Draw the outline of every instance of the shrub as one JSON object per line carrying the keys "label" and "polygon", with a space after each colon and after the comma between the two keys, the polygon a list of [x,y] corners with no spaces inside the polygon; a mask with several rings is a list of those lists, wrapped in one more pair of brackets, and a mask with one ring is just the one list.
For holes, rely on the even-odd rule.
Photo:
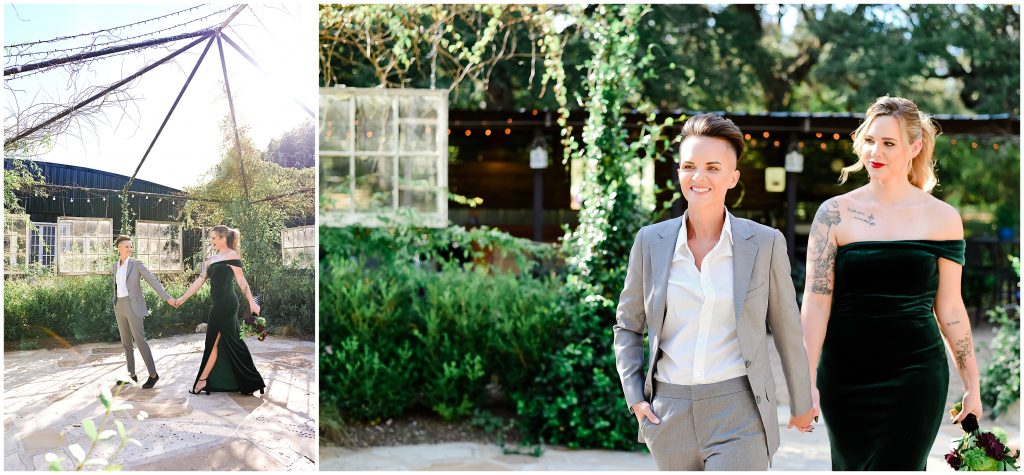
{"label": "shrub", "polygon": [[[111,277],[102,275],[82,276],[43,275],[28,279],[9,278],[5,280],[4,305],[5,344],[15,347],[34,347],[37,341],[49,339],[72,344],[77,343],[120,340],[112,303],[114,294]],[[145,320],[147,337],[154,338],[193,331],[197,324],[206,321],[210,305],[207,286],[179,309],[169,306],[147,285],[142,287],[150,313]],[[173,281],[166,276],[159,276],[166,282],[165,289],[174,296],[182,295],[188,286],[179,279]]]}
{"label": "shrub", "polygon": [[[536,256],[523,251],[543,249],[537,245],[489,230],[460,230],[325,228],[321,229],[320,331],[321,357],[320,362],[321,400],[338,411],[341,419],[366,420],[395,416],[416,407],[429,409],[448,419],[468,416],[488,401],[490,387],[516,388],[530,384],[543,357],[551,352],[565,322],[558,308],[559,282],[553,275],[537,275]],[[488,252],[498,249],[501,242],[514,263],[519,273],[503,270],[486,259]]]}

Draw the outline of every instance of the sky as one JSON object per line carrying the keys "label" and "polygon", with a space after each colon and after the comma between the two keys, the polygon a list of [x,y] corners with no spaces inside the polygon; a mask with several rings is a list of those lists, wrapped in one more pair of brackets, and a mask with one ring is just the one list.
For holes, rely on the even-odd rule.
{"label": "sky", "polygon": [[[224,32],[250,54],[268,74],[254,68],[228,44],[224,43],[228,75],[239,124],[249,126],[251,135],[259,148],[265,149],[272,139],[313,119],[291,99],[292,95],[314,112],[317,108],[317,5],[306,2],[291,2],[284,4],[253,4],[239,15]],[[108,108],[94,127],[72,128],[72,132],[56,137],[52,148],[34,157],[38,160],[81,166],[131,176],[206,44],[202,43],[130,83],[135,101],[126,108]],[[223,76],[215,42],[136,178],[176,188],[198,184],[223,155],[220,123],[230,111],[222,86]],[[66,4],[56,5],[4,3],[4,46],[85,33],[145,20],[188,8],[199,4]],[[61,67],[44,73],[8,80],[4,93],[6,129],[16,104],[26,104],[35,100],[69,103],[69,74]],[[153,48],[94,62],[79,74],[77,86],[109,84],[129,75],[192,41],[183,39],[166,48]],[[231,4],[217,3],[197,10],[117,31],[121,37],[143,35],[228,8]],[[88,44],[112,41],[110,37],[91,35],[33,47],[32,51],[80,47]],[[196,22],[132,41],[137,41],[191,31],[221,23],[230,11]],[[23,59],[5,58],[5,66],[29,62]]]}

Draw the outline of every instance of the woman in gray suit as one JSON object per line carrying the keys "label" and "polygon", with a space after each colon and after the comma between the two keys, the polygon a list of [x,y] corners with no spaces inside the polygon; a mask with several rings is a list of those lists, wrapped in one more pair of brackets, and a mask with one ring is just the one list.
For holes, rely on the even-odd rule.
{"label": "woman in gray suit", "polygon": [[[153,387],[159,379],[151,350],[145,339],[144,326],[144,319],[149,313],[141,287],[141,279],[145,278],[151,287],[170,305],[174,305],[174,301],[164,288],[142,262],[130,257],[133,252],[131,237],[121,235],[116,238],[114,245],[118,251],[119,257],[112,267],[114,282],[114,310],[120,338],[126,353],[126,359],[129,376],[133,381],[138,382],[138,378],[135,372],[135,365],[133,344],[137,346],[147,368],[149,377],[142,387],[147,390]],[[118,381],[118,384],[129,384],[125,381]]]}
{"label": "woman in gray suit", "polygon": [[[627,275],[617,309],[614,342],[618,370],[629,410],[638,419],[641,442],[646,442],[660,470],[766,470],[779,444],[774,382],[769,362],[769,327],[781,357],[791,402],[789,427],[812,431],[812,408],[807,361],[785,240],[779,231],[732,215],[725,207],[726,192],[738,184],[737,163],[745,148],[742,132],[729,120],[709,113],[691,117],[684,125],[678,181],[689,207],[682,217],[642,227],[630,252]],[[651,359],[644,373],[643,332],[648,333]]]}

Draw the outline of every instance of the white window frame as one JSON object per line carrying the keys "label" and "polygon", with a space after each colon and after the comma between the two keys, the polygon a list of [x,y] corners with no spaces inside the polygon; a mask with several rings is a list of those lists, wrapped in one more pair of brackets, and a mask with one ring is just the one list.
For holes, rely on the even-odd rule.
{"label": "white window frame", "polygon": [[[285,228],[281,230],[281,241],[282,261],[283,265],[298,268],[312,268],[316,260],[316,241],[317,231],[315,225],[308,225],[289,228]],[[310,239],[301,243],[303,245],[296,245],[296,239],[305,239],[297,237],[308,232]],[[289,250],[294,255],[308,254],[308,258],[289,258]]]}
{"label": "white window frame", "polygon": [[[114,249],[113,244],[113,218],[62,217],[57,220],[56,253],[57,273],[63,275],[84,275],[109,274],[113,264]],[[71,239],[72,244],[79,238],[97,239],[98,247],[101,251],[96,253],[79,253],[83,256],[100,256],[107,257],[111,259],[102,259],[95,269],[87,270],[76,269],[68,270],[64,261],[66,257],[64,249],[64,239]],[[75,236],[73,232],[75,222],[87,222],[108,223],[107,232],[93,236]]]}
{"label": "white window frame", "polygon": [[[135,243],[135,257],[147,265],[146,266],[152,273],[156,274],[179,273],[184,271],[183,258],[183,225],[177,222],[145,220],[137,220],[136,222],[134,239]],[[175,259],[176,265],[171,268],[164,268],[151,262],[150,256],[166,254],[149,254],[143,252],[142,239],[152,239],[150,238],[144,238],[141,232],[139,231],[140,225],[157,225],[176,226],[178,230],[176,241],[178,249]],[[164,242],[171,241],[172,239],[157,238],[157,242]]]}
{"label": "white window frame", "polygon": [[[48,268],[55,268],[56,262],[57,224],[45,222],[32,222],[33,226],[29,234],[29,264],[38,263],[40,266]],[[49,258],[50,264],[43,264],[45,258]],[[33,244],[34,237],[38,242]],[[47,232],[44,230],[52,230],[52,232]],[[46,240],[48,236],[51,240]]]}
{"label": "white window frame", "polygon": [[[338,178],[324,169],[324,164],[338,160],[348,160],[348,193],[338,193],[339,198],[345,200],[342,206],[334,207],[329,203],[319,205],[321,225],[337,227],[355,225],[374,227],[388,226],[400,216],[399,212],[403,207],[400,203],[401,191],[414,191],[436,190],[436,209],[432,212],[420,212],[416,215],[421,219],[414,224],[431,227],[445,227],[448,220],[448,185],[447,181],[448,147],[448,95],[447,90],[358,88],[320,88],[320,110],[318,133],[322,134],[328,120],[347,120],[349,135],[337,142],[346,144],[341,147],[334,147],[320,138],[318,150],[321,178]],[[395,141],[390,151],[382,152],[356,150],[356,112],[355,101],[365,97],[381,97],[391,100],[391,113],[395,116],[389,125],[389,137]],[[379,210],[356,211],[356,203],[360,190],[356,190],[356,159],[374,158],[393,159],[391,166],[392,205]],[[404,170],[403,159],[431,157],[435,160],[436,182],[428,187],[401,184],[400,170]],[[436,148],[433,152],[403,151],[397,142],[403,125],[417,125],[430,125],[434,129]],[[436,119],[404,118],[400,108],[401,98],[435,98],[438,106]],[[327,117],[324,107],[326,97],[353,100],[347,118]]]}
{"label": "white window frame", "polygon": [[[23,274],[27,269],[29,254],[28,244],[31,228],[29,215],[25,214],[11,215],[4,213],[4,255],[3,260],[4,274]],[[15,221],[24,222],[24,231],[17,229],[11,229],[12,225]],[[10,242],[15,240],[17,243],[12,250]],[[13,258],[14,262],[10,262]]]}

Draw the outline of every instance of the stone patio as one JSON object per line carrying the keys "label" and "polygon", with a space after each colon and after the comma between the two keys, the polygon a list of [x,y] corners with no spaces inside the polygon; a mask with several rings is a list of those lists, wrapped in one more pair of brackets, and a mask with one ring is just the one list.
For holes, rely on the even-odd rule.
{"label": "stone patio", "polygon": [[[262,342],[253,337],[246,340],[257,366],[268,386],[265,395],[248,396],[226,393],[195,395],[188,394],[200,365],[204,335],[195,334],[148,340],[161,378],[154,389],[126,386],[119,396],[134,407],[118,417],[142,446],[128,445],[113,461],[128,470],[316,470],[318,392],[315,379],[316,349],[315,342],[273,336]],[[116,379],[127,377],[123,350],[118,343],[85,344],[64,349],[5,352],[4,368],[4,470],[47,470],[46,452],[52,452],[65,459],[64,469],[72,468],[67,447],[76,443],[87,449],[91,443],[82,428],[82,420],[91,417],[98,426],[104,415],[98,396],[101,384],[113,389]],[[118,442],[103,441],[93,455],[109,458]],[[148,376],[136,349],[136,363],[140,383]],[[150,416],[141,422],[133,418],[142,410]],[[112,420],[106,428],[114,429]]]}
{"label": "stone patio", "polygon": [[[321,470],[556,470],[621,471],[656,470],[653,458],[645,453],[598,450],[574,450],[558,447],[546,447],[543,456],[505,455],[499,446],[470,442],[380,447],[356,450],[331,446],[321,447]],[[781,446],[774,458],[771,470],[831,471],[831,458],[827,432],[823,422],[817,423],[814,433],[802,433],[785,427],[789,419],[789,399],[780,360],[773,344],[770,354],[774,376],[777,386],[778,416],[780,423]],[[945,462],[944,456],[950,449],[950,441],[963,435],[958,425],[943,423],[930,452],[927,469],[931,471],[953,471]],[[1011,448],[1020,448],[1020,406],[1018,402],[994,422],[986,416],[982,424],[983,430],[998,426],[1007,431]],[[987,324],[974,329],[975,345],[978,349],[978,363],[982,368],[991,357],[989,345],[993,337],[993,328]],[[950,406],[962,397],[960,378],[953,370],[953,361],[948,361],[951,368],[950,387],[946,398]]]}

